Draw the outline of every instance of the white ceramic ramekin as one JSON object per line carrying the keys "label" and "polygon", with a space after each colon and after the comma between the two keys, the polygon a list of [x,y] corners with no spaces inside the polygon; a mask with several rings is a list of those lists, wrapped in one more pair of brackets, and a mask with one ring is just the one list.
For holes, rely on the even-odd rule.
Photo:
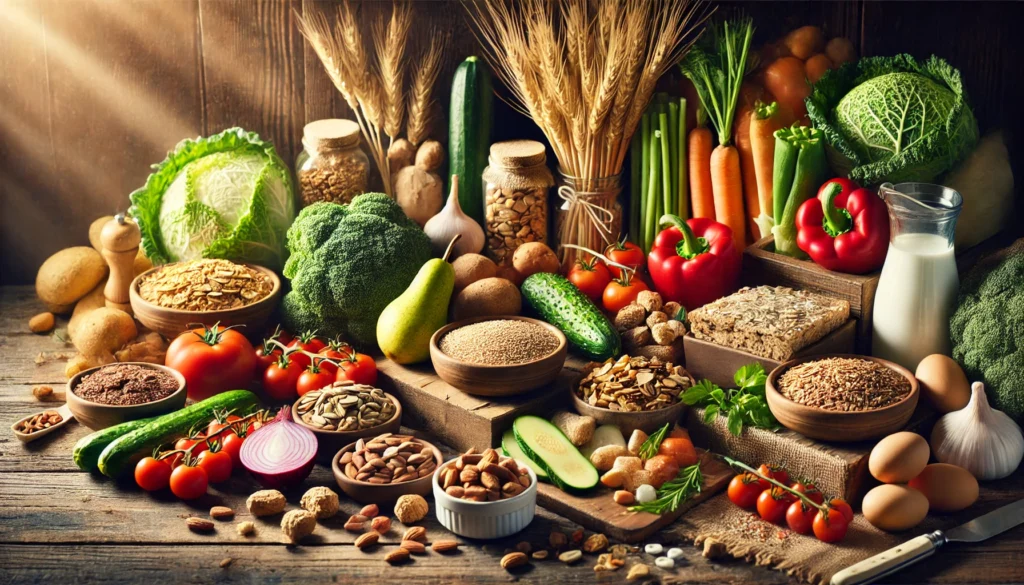
{"label": "white ceramic ramekin", "polygon": [[477,502],[455,498],[447,494],[440,485],[438,479],[443,471],[454,465],[454,458],[437,468],[432,481],[437,520],[448,530],[463,537],[478,539],[494,539],[506,537],[523,530],[534,518],[536,506],[537,478],[534,472],[523,464],[519,463],[520,467],[527,469],[532,484],[522,493],[514,497],[493,502]]}

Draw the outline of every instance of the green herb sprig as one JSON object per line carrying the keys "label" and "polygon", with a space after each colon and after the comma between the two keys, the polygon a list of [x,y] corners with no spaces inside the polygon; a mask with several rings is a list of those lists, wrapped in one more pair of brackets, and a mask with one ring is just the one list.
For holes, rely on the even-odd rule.
{"label": "green herb sprig", "polygon": [[659,448],[669,429],[671,423],[667,423],[651,435],[643,442],[638,452],[641,460],[645,461],[657,455]]}
{"label": "green herb sprig", "polygon": [[762,365],[758,363],[742,366],[734,375],[735,389],[726,390],[705,379],[687,390],[681,397],[681,401],[690,406],[705,407],[704,422],[709,423],[720,414],[727,417],[727,429],[734,435],[739,436],[746,425],[762,428],[775,429],[780,426],[768,407],[765,395],[765,387],[767,375]]}
{"label": "green herb sprig", "polygon": [[676,511],[683,502],[689,499],[702,490],[703,478],[699,462],[681,470],[674,479],[662,485],[657,491],[657,500],[633,506],[628,509],[635,512],[647,512],[659,515]]}

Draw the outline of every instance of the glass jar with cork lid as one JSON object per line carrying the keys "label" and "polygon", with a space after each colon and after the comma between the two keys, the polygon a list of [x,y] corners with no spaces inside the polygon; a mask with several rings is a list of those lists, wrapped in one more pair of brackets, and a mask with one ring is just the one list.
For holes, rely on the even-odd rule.
{"label": "glass jar with cork lid", "polygon": [[301,203],[303,207],[322,201],[344,204],[349,203],[355,196],[366,192],[369,176],[369,163],[367,155],[360,148],[360,127],[353,121],[341,119],[322,119],[305,124],[302,141],[304,148],[297,158],[296,167]]}
{"label": "glass jar with cork lid", "polygon": [[513,254],[518,246],[531,242],[547,242],[547,207],[549,191],[554,184],[553,175],[546,165],[546,155],[543,143],[530,140],[516,140],[494,143],[490,148],[489,164],[483,173],[485,214],[486,254],[499,265],[511,266]]}

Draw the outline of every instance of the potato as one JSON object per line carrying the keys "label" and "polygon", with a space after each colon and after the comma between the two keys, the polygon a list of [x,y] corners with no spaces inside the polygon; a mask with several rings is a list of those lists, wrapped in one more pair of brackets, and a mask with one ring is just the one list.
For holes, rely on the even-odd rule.
{"label": "potato", "polygon": [[77,336],[72,340],[75,346],[85,357],[98,356],[106,356],[120,349],[137,336],[137,328],[134,319],[123,311],[105,307],[101,307],[90,312],[83,318],[77,329]]}
{"label": "potato", "polygon": [[804,61],[815,54],[823,51],[825,47],[825,43],[824,36],[821,29],[815,26],[805,26],[794,30],[785,38],[784,43],[793,56]]}
{"label": "potato", "polygon": [[91,245],[96,251],[101,252],[103,248],[100,239],[102,230],[106,223],[115,218],[111,214],[97,219],[91,223],[88,232],[88,237]]}
{"label": "potato", "polygon": [[404,168],[392,175],[394,198],[408,217],[418,223],[421,227],[425,225],[427,221],[441,210],[443,203],[442,185],[440,177],[417,166],[413,165]]}
{"label": "potato", "polygon": [[444,160],[444,148],[437,140],[428,140],[419,146],[416,152],[415,159],[415,165],[420,167],[428,171],[435,172],[440,168]]}
{"label": "potato", "polygon": [[842,64],[849,62],[855,61],[857,58],[856,52],[852,42],[848,39],[844,37],[838,37],[830,40],[826,46],[825,53],[832,63],[837,67]]}
{"label": "potato", "polygon": [[505,265],[499,265],[495,276],[508,280],[517,286],[521,285],[524,278],[519,273],[513,266]]}
{"label": "potato", "polygon": [[557,273],[559,269],[559,261],[554,252],[546,244],[539,242],[531,242],[519,246],[515,251],[513,257],[513,265],[521,277],[525,279],[531,275],[540,272]]}
{"label": "potato", "polygon": [[452,263],[455,275],[455,284],[454,289],[458,291],[473,283],[486,278],[496,277],[498,268],[494,262],[488,258],[479,254],[470,253],[458,257]]}
{"label": "potato", "polygon": [[500,316],[519,315],[522,307],[521,296],[518,288],[511,282],[501,278],[494,277],[483,279],[471,284],[457,294],[452,303],[452,320],[456,321],[481,316]]}
{"label": "potato", "polygon": [[817,82],[826,72],[834,67],[830,59],[824,54],[819,53],[812,56],[805,63],[805,69],[808,79],[812,84]]}
{"label": "potato", "polygon": [[69,312],[73,307],[74,303],[91,291],[108,274],[108,266],[98,251],[86,246],[79,246],[61,250],[46,260],[39,269],[36,280],[36,292],[40,299],[49,306],[65,309],[62,312]]}
{"label": "potato", "polygon": [[405,138],[399,138],[392,142],[388,149],[387,156],[392,172],[396,172],[408,166],[412,166],[416,148]]}
{"label": "potato", "polygon": [[107,279],[103,279],[97,286],[75,304],[67,329],[70,339],[75,340],[78,327],[86,315],[94,310],[105,306],[105,298],[103,292]]}

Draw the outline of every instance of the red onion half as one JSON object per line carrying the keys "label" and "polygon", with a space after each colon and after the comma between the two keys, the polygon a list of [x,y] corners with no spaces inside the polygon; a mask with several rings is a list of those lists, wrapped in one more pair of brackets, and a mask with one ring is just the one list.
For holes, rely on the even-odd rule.
{"label": "red onion half", "polygon": [[284,406],[274,420],[258,429],[245,439],[240,452],[240,460],[243,466],[266,488],[280,489],[299,484],[309,475],[312,470],[317,452],[317,439],[312,431],[292,421],[290,407]]}

